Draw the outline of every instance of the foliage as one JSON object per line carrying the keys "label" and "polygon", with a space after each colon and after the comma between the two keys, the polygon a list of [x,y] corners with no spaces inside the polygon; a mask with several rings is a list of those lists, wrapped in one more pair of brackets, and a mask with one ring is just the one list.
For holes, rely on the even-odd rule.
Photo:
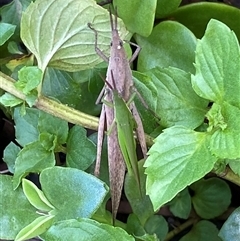
{"label": "foliage", "polygon": [[[74,240],[81,236],[83,240],[169,240],[168,225],[165,219],[155,213],[165,204],[177,218],[189,219],[192,206],[201,220],[194,223],[192,228],[181,240],[228,240],[240,235],[238,226],[239,208],[228,218],[219,233],[215,225],[207,220],[217,217],[227,210],[230,204],[231,192],[227,182],[218,178],[204,178],[211,171],[220,174],[229,163],[230,174],[224,177],[240,185],[240,134],[239,129],[240,107],[239,95],[240,89],[240,61],[239,41],[240,37],[238,22],[240,15],[239,9],[215,3],[193,4],[187,7],[179,7],[180,1],[153,0],[149,1],[114,1],[113,5],[117,7],[119,17],[118,26],[121,38],[125,40],[133,39],[142,47],[134,74],[135,85],[150,108],[146,110],[140,100],[136,99],[136,104],[141,116],[145,130],[150,135],[148,159],[139,161],[140,184],[141,194],[136,190],[136,182],[132,176],[127,173],[124,186],[124,191],[133,211],[129,216],[126,224],[118,220],[113,228],[110,214],[105,208],[109,195],[106,164],[101,167],[101,180],[92,175],[96,151],[95,136],[88,136],[85,128],[97,130],[99,109],[94,103],[104,83],[98,75],[105,75],[106,65],[94,51],[95,37],[87,23],[91,23],[98,32],[98,46],[107,56],[111,35],[108,11],[98,5],[92,0],[37,0],[32,2],[22,0],[14,1],[0,9],[2,20],[0,24],[0,41],[1,57],[0,88],[4,90],[0,97],[1,109],[14,120],[16,141],[9,144],[4,151],[4,160],[13,176],[0,174],[0,205],[1,209],[0,224],[0,239],[14,240],[24,240],[37,236],[44,240]],[[39,174],[40,187],[27,178],[30,173]],[[217,10],[228,14],[228,18],[220,14],[214,19],[210,19]],[[161,22],[154,25],[155,18],[161,18]],[[62,154],[66,160],[64,164],[60,161]],[[197,21],[192,21],[192,15],[197,16]],[[136,18],[132,22],[132,16],[136,11]],[[194,22],[200,23],[200,29]]]}

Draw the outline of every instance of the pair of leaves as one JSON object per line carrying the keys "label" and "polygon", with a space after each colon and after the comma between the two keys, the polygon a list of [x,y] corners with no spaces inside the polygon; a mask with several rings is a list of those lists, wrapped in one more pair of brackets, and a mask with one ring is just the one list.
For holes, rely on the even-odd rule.
{"label": "pair of leaves", "polygon": [[[1,226],[0,235],[0,239],[13,239],[17,236],[16,240],[24,240],[28,238],[34,237],[44,232],[50,227],[53,222],[70,219],[85,218],[90,218],[100,205],[108,191],[107,186],[102,182],[96,178],[82,171],[72,168],[53,167],[43,170],[40,176],[40,180],[42,191],[37,188],[33,183],[24,179],[23,182],[23,190],[20,186],[15,192],[12,187],[12,177],[0,175],[0,184],[3,188],[2,190],[0,204],[1,208],[4,212],[0,219]],[[37,211],[42,215],[40,216],[35,212]],[[93,193],[97,193],[98,194],[93,196]],[[61,195],[59,194],[59,190],[61,190]]]}

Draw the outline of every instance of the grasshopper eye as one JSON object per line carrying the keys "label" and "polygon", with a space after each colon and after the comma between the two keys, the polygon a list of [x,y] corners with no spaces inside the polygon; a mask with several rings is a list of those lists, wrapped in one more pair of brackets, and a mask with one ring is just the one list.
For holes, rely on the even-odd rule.
{"label": "grasshopper eye", "polygon": [[117,47],[117,49],[121,49],[123,46],[123,42],[121,41],[119,41],[119,43]]}
{"label": "grasshopper eye", "polygon": [[110,43],[111,48],[113,45],[112,40]]}

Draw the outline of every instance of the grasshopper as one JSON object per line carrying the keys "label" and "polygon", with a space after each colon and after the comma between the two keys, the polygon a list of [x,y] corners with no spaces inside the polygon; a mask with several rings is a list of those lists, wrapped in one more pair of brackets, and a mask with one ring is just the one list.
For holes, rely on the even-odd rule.
{"label": "grasshopper", "polygon": [[[97,31],[92,27],[90,23],[88,24],[89,28],[93,30],[95,34],[95,52],[107,62],[108,62],[108,66],[105,86],[100,94],[101,97],[103,92],[107,103],[113,103],[113,94],[107,88],[107,82],[110,86],[114,86],[117,92],[125,102],[124,106],[130,99],[133,86],[132,74],[130,64],[136,57],[140,51],[140,47],[134,44],[137,48],[135,52],[128,61],[123,45],[123,41],[120,39],[117,27],[117,17],[115,17],[115,22],[113,22],[112,16],[110,11],[110,19],[112,34],[110,57],[106,57],[102,51],[97,46]],[[124,147],[119,145],[117,129],[117,125],[113,125],[115,112],[113,108],[103,103],[102,109],[99,121],[98,136],[97,154],[95,171],[95,175],[98,176],[100,168],[101,155],[105,125],[105,119],[107,126],[107,130],[111,129],[111,132],[108,136],[108,157],[109,167],[110,187],[112,203],[112,207],[113,223],[116,218],[117,211],[121,196],[125,173],[125,164],[123,154],[127,155]],[[144,157],[146,157],[147,150],[144,132],[140,117],[133,101],[129,104],[129,108],[137,124],[136,131],[137,137],[139,141]],[[120,148],[124,148],[122,152]],[[130,134],[129,130],[127,134]]]}
{"label": "grasshopper", "polygon": [[[140,179],[138,165],[138,161],[136,153],[136,142],[133,133],[134,130],[137,126],[136,122],[128,106],[132,102],[134,97],[136,93],[133,94],[127,104],[123,99],[121,95],[117,90],[114,81],[114,88],[106,81],[107,87],[108,85],[108,90],[111,90],[113,99],[113,106],[111,103],[107,103],[103,99],[102,102],[113,107],[114,109],[114,120],[111,127],[106,134],[110,134],[114,124],[116,123],[117,127],[118,142],[128,171],[130,176],[134,176],[140,192],[141,194]],[[115,79],[112,77],[113,81]]]}

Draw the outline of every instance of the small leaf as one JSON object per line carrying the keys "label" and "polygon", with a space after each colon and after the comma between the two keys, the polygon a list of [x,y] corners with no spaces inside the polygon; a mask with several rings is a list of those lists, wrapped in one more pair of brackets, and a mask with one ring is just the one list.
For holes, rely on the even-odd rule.
{"label": "small leaf", "polygon": [[0,25],[0,46],[1,46],[13,35],[16,28],[16,26],[8,23],[1,22]]}
{"label": "small leaf", "polygon": [[240,78],[238,73],[240,73],[240,64],[239,59],[240,57],[239,44],[235,34],[224,24],[214,19],[211,19],[208,25],[204,37],[198,42],[196,52],[196,74],[192,76],[192,85],[197,94],[202,97],[220,104],[225,101],[239,108],[240,108],[239,94],[240,90]]}
{"label": "small leaf", "polygon": [[162,216],[158,215],[152,215],[147,221],[144,226],[145,229],[148,234],[156,234],[159,240],[163,240],[165,239],[168,232],[168,225],[166,221]]}
{"label": "small leaf", "polygon": [[66,160],[67,164],[69,167],[73,167],[81,170],[85,170],[93,163],[96,158],[96,147],[93,143],[93,142],[88,139],[86,135],[86,130],[83,128],[79,126],[75,126],[70,130],[67,142],[67,153]]}
{"label": "small leaf", "polygon": [[37,209],[40,211],[50,212],[54,207],[47,199],[41,190],[32,182],[24,178],[22,181],[22,185],[24,193],[28,199],[31,204]]}
{"label": "small leaf", "polygon": [[23,101],[23,100],[20,99],[14,96],[7,92],[5,93],[1,96],[0,97],[0,103],[5,106],[8,107],[13,107],[18,105],[24,102]]}
{"label": "small leaf", "polygon": [[[219,112],[217,116],[214,116],[215,120],[214,127],[215,127],[215,131],[212,135],[210,143],[210,149],[213,154],[220,158],[225,159],[225,158],[232,159],[240,158],[240,141],[239,143],[240,137],[239,126],[240,112],[240,108],[238,108],[225,102],[223,102],[218,108]],[[212,106],[216,105],[218,104],[215,104]]]}
{"label": "small leaf", "polygon": [[[149,1],[141,0],[130,0],[132,1],[124,0],[114,0],[113,3],[114,3],[114,7],[117,9],[117,13],[120,18],[122,18],[128,29],[133,33],[137,33],[137,34],[145,37],[149,36],[152,31],[153,26],[155,17],[155,10],[156,8],[157,0],[147,0]],[[134,18],[131,17],[134,12]]]}
{"label": "small leaf", "polygon": [[90,219],[83,218],[78,220],[67,220],[59,222],[53,224],[47,232],[41,235],[41,239],[47,241],[51,240],[52,241],[56,241],[77,240],[86,241],[97,241],[101,240],[118,241],[134,241],[134,238],[128,234],[123,229],[106,224],[102,224]]}
{"label": "small leaf", "polygon": [[15,162],[17,158],[18,153],[20,152],[21,148],[12,142],[10,142],[6,148],[5,147],[3,159],[6,164],[7,164],[8,168],[8,170],[12,173],[14,173],[15,166]]}
{"label": "small leaf", "polygon": [[37,218],[31,223],[22,229],[17,235],[15,239],[15,241],[23,241],[28,239],[33,238],[43,233],[52,225],[54,216],[50,216],[52,215],[48,216],[41,216]]}
{"label": "small leaf", "polygon": [[233,213],[229,216],[227,220],[223,225],[219,233],[219,236],[222,240],[223,241],[235,240],[237,238],[235,237],[240,237],[240,207],[239,207],[235,209]]}
{"label": "small leaf", "polygon": [[21,146],[24,146],[32,142],[38,141],[38,137],[39,133],[37,127],[39,116],[39,112],[41,112],[37,109],[31,108],[26,108],[26,113],[23,117],[21,114],[21,109],[19,108],[15,108],[14,111],[14,118],[15,124],[16,138],[18,142]]}
{"label": "small leaf", "polygon": [[192,183],[198,180],[211,171],[217,158],[210,153],[209,148],[210,136],[205,133],[198,132],[179,126],[175,126],[164,130],[164,132],[157,137],[154,144],[149,151],[149,156],[144,165],[146,167],[147,181],[146,186],[147,194],[149,195],[155,210],[159,209],[164,204],[169,201],[179,192]]}
{"label": "small leaf", "polygon": [[195,194],[192,198],[193,205],[196,211],[199,216],[205,219],[211,219],[216,217],[220,215],[227,210],[227,209],[231,202],[231,191],[227,183],[224,181],[218,178],[212,178],[205,180],[201,180],[191,185],[190,187],[195,193]]}
{"label": "small leaf", "polygon": [[189,193],[187,188],[185,188],[185,189],[176,195],[172,201],[168,204],[169,206],[170,211],[172,212],[174,216],[181,218],[186,219],[188,218],[192,207],[191,202],[191,197]]}
{"label": "small leaf", "polygon": [[218,230],[216,226],[212,223],[208,221],[203,220],[194,225],[190,232],[180,239],[180,241],[204,241],[208,240],[215,241],[221,241],[221,240],[218,236]]}
{"label": "small leaf", "polygon": [[[38,129],[40,133],[46,133],[54,135],[57,137],[57,141],[58,145],[65,144],[67,140],[68,132],[68,125],[67,121],[61,119],[57,117],[51,115],[42,111],[39,113]],[[54,137],[49,139],[53,139],[54,141]]]}
{"label": "small leaf", "polygon": [[18,76],[19,80],[15,83],[16,88],[20,90],[26,95],[27,95],[40,84],[41,80],[42,80],[43,74],[41,70],[35,66],[24,66],[20,71],[19,69]]}
{"label": "small leaf", "polygon": [[[107,186],[97,178],[91,175],[77,169],[71,168],[55,167],[51,167],[43,170],[40,175],[40,181],[43,193],[49,201],[58,211],[56,215],[56,220],[60,220],[73,219],[84,217],[91,217],[98,208],[103,200],[108,191]],[[61,190],[61,195],[59,195],[59,190]]]}
{"label": "small leaf", "polygon": [[48,167],[54,166],[55,162],[54,152],[50,152],[45,149],[38,140],[37,142],[34,142],[27,145],[20,151],[15,164],[15,171],[13,179],[13,184],[14,188],[17,188],[20,183],[22,178],[26,176],[28,173],[33,172],[37,173]]}
{"label": "small leaf", "polygon": [[229,163],[228,163],[232,171],[239,176],[240,176],[240,159],[235,159],[237,160],[230,160]]}
{"label": "small leaf", "polygon": [[6,175],[0,175],[0,211],[1,215],[0,216],[0,239],[7,240],[14,240],[18,232],[38,217],[39,215],[36,214],[36,209],[30,204],[25,195],[21,187],[20,186],[17,190],[13,190],[12,180],[12,176]]}
{"label": "small leaf", "polygon": [[143,72],[151,69],[155,67],[167,67],[172,66],[183,70],[186,72],[195,73],[195,69],[193,65],[194,60],[195,56],[196,42],[196,38],[191,31],[184,26],[174,21],[164,21],[154,27],[152,33],[147,39],[137,35],[136,38],[138,44],[141,48],[138,59],[138,71]]}
{"label": "small leaf", "polygon": [[[94,48],[95,42],[94,32],[88,27],[88,23],[91,23],[98,32],[98,47],[105,52],[110,48],[110,29],[109,15],[108,11],[96,4],[94,0],[83,1],[69,0],[37,0],[29,6],[23,14],[21,22],[21,37],[24,43],[27,47],[36,57],[38,63],[38,67],[44,72],[47,66],[48,65],[60,69],[72,72],[92,67],[103,61],[96,53]],[[121,21],[118,21],[118,26],[120,29],[120,34],[123,40],[127,33]],[[51,28],[51,34],[49,31]]]}

